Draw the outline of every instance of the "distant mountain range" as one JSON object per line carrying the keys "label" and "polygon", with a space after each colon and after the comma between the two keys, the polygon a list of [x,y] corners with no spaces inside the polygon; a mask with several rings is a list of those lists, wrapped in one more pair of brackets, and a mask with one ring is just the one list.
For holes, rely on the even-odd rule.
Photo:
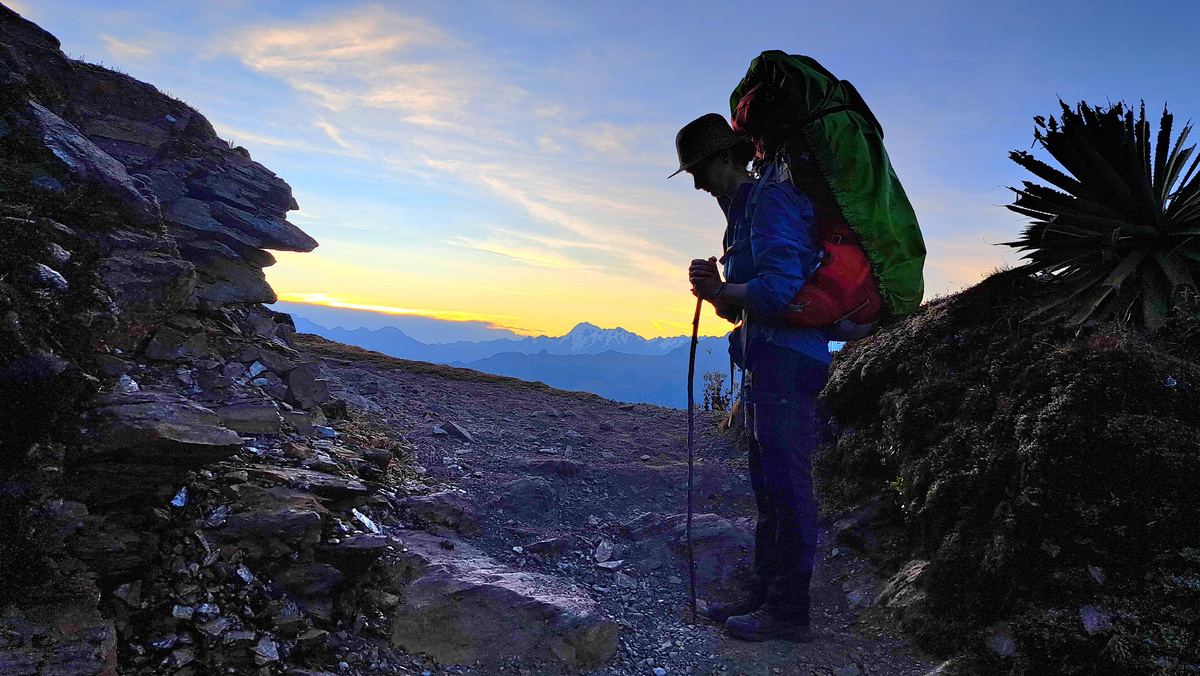
{"label": "distant mountain range", "polygon": [[[603,329],[589,323],[581,323],[565,335],[557,337],[544,336],[428,344],[416,340],[395,327],[345,329],[340,326],[329,328],[293,314],[297,330],[400,358],[459,366],[495,374],[542,382],[557,388],[592,392],[614,400],[647,403],[680,408],[686,407],[686,381],[690,336],[646,339],[621,328]],[[703,337],[698,346],[695,386],[697,403],[702,402],[703,373],[716,369],[728,374],[727,338]]]}

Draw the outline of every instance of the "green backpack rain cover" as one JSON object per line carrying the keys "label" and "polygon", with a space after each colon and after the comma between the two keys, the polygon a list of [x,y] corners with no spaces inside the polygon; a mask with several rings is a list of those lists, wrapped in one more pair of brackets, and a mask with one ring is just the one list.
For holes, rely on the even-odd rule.
{"label": "green backpack rain cover", "polygon": [[920,305],[924,290],[922,270],[926,252],[915,214],[884,149],[882,128],[852,85],[833,76],[812,58],[771,50],[756,57],[730,98],[731,113],[735,113],[744,95],[758,85],[782,99],[780,103],[796,119],[785,125],[783,141],[799,138],[828,183],[848,223],[854,229],[869,258],[885,304],[896,317],[910,314]]}

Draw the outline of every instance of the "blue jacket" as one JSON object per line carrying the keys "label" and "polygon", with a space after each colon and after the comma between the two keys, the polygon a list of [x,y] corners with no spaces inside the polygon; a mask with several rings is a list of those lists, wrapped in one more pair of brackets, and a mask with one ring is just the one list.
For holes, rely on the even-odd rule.
{"label": "blue jacket", "polygon": [[[821,329],[799,329],[768,326],[766,319],[778,315],[791,301],[798,290],[819,266],[820,254],[816,239],[814,210],[810,200],[789,182],[768,181],[760,186],[755,183],[746,184],[730,199],[719,200],[727,218],[725,253],[722,258],[726,280],[732,283],[748,283],[747,308],[750,312],[748,343],[761,340],[802,353],[825,363],[830,361],[826,334]],[[730,352],[737,364],[744,365],[741,353],[742,339],[739,329],[730,335]],[[753,207],[747,204],[757,186],[758,194]]]}

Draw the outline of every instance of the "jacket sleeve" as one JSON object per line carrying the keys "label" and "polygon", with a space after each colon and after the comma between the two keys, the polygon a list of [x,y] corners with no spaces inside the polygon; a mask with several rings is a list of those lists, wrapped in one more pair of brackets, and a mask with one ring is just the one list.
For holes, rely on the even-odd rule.
{"label": "jacket sleeve", "polygon": [[808,198],[793,188],[790,184],[773,183],[763,187],[753,211],[751,225],[751,247],[756,275],[748,282],[747,299],[750,309],[761,312],[780,312],[789,304],[799,289],[816,269],[820,260],[820,252],[816,242],[814,210]]}

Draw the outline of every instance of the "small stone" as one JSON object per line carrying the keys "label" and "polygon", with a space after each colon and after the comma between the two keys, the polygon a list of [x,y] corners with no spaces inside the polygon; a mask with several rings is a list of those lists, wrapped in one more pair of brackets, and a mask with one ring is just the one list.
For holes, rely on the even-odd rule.
{"label": "small stone", "polygon": [[446,431],[446,430],[439,426],[434,426],[431,435],[437,437],[448,437],[450,433]]}
{"label": "small stone", "polygon": [[204,623],[198,626],[199,631],[206,636],[214,639],[220,637],[233,623],[232,619],[225,617],[220,617],[210,622]]}
{"label": "small stone", "polygon": [[644,454],[640,456],[640,460],[644,462],[650,460],[651,456],[647,454]]}
{"label": "small stone", "polygon": [[195,615],[198,620],[205,622],[215,619],[220,615],[220,609],[218,605],[210,603],[203,603],[195,609]]}
{"label": "small stone", "polygon": [[195,660],[195,655],[192,649],[185,648],[174,651],[167,661],[167,665],[173,667],[180,667],[189,663]]}
{"label": "small stone", "polygon": [[258,376],[262,373],[268,369],[260,362],[256,361],[248,368],[249,375],[253,378]]}
{"label": "small stone", "polygon": [[238,577],[246,583],[254,582],[255,576],[246,566],[238,566],[236,573]]}
{"label": "small stone", "polygon": [[617,570],[624,562],[620,560],[615,561],[608,561],[600,562],[596,564],[597,567],[605,570],[612,571]]}
{"label": "small stone", "polygon": [[442,427],[446,433],[453,437],[465,442],[472,443],[474,442],[473,436],[459,425],[452,421],[447,420],[443,423]]}
{"label": "small stone", "polygon": [[1104,573],[1102,569],[1098,567],[1094,566],[1088,566],[1088,570],[1093,579],[1099,584],[1104,584],[1106,578]]}
{"label": "small stone", "polygon": [[374,534],[381,534],[382,530],[375,522],[356,508],[352,508],[351,512],[354,518],[367,530]]}
{"label": "small stone", "polygon": [[127,375],[122,375],[118,380],[115,390],[125,393],[139,392],[140,388],[137,382]]}
{"label": "small stone", "polygon": [[314,425],[314,429],[319,436],[330,439],[336,438],[338,435],[337,431],[329,427],[321,425]]}
{"label": "small stone", "polygon": [[263,636],[253,649],[255,656],[255,662],[260,665],[279,660],[278,648],[276,643],[267,636]]}
{"label": "small stone", "polygon": [[172,616],[179,619],[189,620],[193,618],[194,610],[192,607],[188,606],[175,605],[172,610]]}
{"label": "small stone", "polygon": [[25,277],[33,283],[59,291],[64,291],[69,288],[69,284],[65,278],[57,271],[43,264],[36,263]]}
{"label": "small stone", "polygon": [[1095,634],[1108,630],[1112,628],[1112,613],[1104,610],[1096,606],[1084,606],[1079,609],[1080,620],[1088,634]]}
{"label": "small stone", "polygon": [[186,486],[180,489],[172,499],[170,504],[173,506],[182,508],[188,504],[188,491]]}
{"label": "small stone", "polygon": [[664,676],[667,674],[667,670],[662,667],[655,667],[651,670],[654,676]]}
{"label": "small stone", "polygon": [[613,555],[614,544],[610,539],[604,538],[597,547],[594,553],[594,557],[597,562],[602,562],[609,561]]}

